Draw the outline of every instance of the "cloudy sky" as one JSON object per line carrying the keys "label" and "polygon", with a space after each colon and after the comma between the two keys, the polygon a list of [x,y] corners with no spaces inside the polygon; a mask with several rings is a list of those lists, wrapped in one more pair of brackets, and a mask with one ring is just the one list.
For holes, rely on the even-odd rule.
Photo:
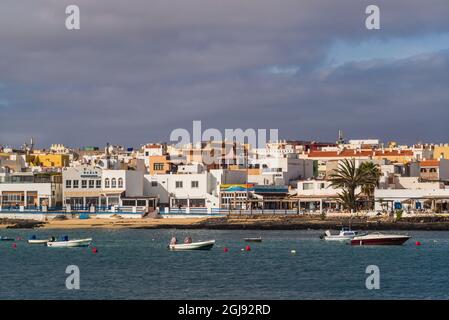
{"label": "cloudy sky", "polygon": [[[204,128],[231,128],[278,129],[281,138],[335,141],[338,129],[342,129],[348,138],[376,138],[411,143],[419,141],[449,142],[449,8],[447,0],[375,0],[139,0],[2,0],[0,14],[0,144],[18,146],[32,135],[43,148],[52,143],[63,143],[70,146],[103,145],[107,142],[133,147],[151,141],[168,141],[172,129],[180,128],[192,129],[192,120],[201,120]],[[65,27],[65,7],[71,4],[79,5],[81,12],[81,30],[68,32]],[[381,12],[381,30],[366,30],[365,25],[365,8],[370,4],[379,5]]]}

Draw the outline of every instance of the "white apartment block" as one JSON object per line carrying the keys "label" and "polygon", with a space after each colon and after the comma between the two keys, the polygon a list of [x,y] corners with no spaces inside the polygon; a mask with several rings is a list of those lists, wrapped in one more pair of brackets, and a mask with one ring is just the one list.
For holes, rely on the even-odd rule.
{"label": "white apartment block", "polygon": [[313,177],[313,167],[314,165],[312,160],[300,159],[293,157],[266,157],[268,158],[255,159],[251,159],[250,164],[253,167],[259,167],[261,170],[261,175],[250,175],[248,182],[263,185],[288,185],[294,181],[307,179]]}
{"label": "white apartment block", "polygon": [[144,185],[143,172],[130,170],[119,170],[103,169],[96,166],[88,165],[83,165],[76,167],[63,169],[63,196],[65,205],[69,205],[73,208],[81,207],[100,206],[104,207],[117,206],[154,206],[155,202],[149,202],[147,198],[143,195]]}
{"label": "white apartment block", "polygon": [[13,208],[28,207],[39,207],[44,206],[48,208],[54,207],[62,205],[62,183],[61,176],[59,175],[37,176],[30,172],[25,173],[17,173],[9,174],[5,173],[0,180],[0,208],[15,207]]}
{"label": "white apartment block", "polygon": [[170,174],[144,175],[144,195],[150,196],[159,197],[159,204],[172,207],[196,207],[219,208],[219,193],[221,184],[242,183],[246,183],[246,173],[243,171],[236,171],[220,169],[216,169],[209,172],[179,174]]}

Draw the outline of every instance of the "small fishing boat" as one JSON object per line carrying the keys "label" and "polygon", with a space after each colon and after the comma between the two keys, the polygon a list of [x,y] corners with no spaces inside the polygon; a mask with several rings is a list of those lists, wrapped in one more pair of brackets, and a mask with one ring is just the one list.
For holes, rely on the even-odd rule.
{"label": "small fishing boat", "polygon": [[171,250],[179,251],[186,250],[210,250],[213,246],[215,244],[215,240],[211,240],[207,241],[197,242],[178,244],[169,244],[168,247]]}
{"label": "small fishing boat", "polygon": [[374,233],[370,233],[365,235],[359,236],[354,237],[351,241],[351,245],[400,245],[404,244],[407,240],[411,238],[411,237],[407,235],[393,234],[387,234],[376,232]]}
{"label": "small fishing boat", "polygon": [[27,244],[45,244],[49,241],[51,241],[51,239],[37,239],[36,235],[34,235],[30,237],[27,242],[29,243]]}
{"label": "small fishing boat", "polygon": [[28,244],[45,244],[51,240],[45,239],[29,239],[28,242]]}
{"label": "small fishing boat", "polygon": [[262,238],[260,237],[253,237],[251,238],[244,238],[244,241],[247,242],[262,242]]}
{"label": "small fishing boat", "polygon": [[48,247],[86,247],[90,245],[92,241],[92,238],[78,239],[69,240],[68,237],[65,237],[61,240],[54,240],[54,238],[50,240],[46,243]]}
{"label": "small fishing boat", "polygon": [[6,237],[1,236],[0,239],[0,241],[14,241],[14,238]]}
{"label": "small fishing boat", "polygon": [[343,227],[339,233],[338,235],[332,235],[329,229],[325,233],[320,236],[320,238],[325,240],[328,241],[348,241],[352,239],[356,236],[360,235],[358,231],[354,231],[349,228],[347,228]]}

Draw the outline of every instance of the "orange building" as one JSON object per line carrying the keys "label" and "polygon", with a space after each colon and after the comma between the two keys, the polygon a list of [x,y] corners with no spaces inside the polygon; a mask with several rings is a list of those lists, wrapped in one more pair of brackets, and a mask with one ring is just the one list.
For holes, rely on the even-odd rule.
{"label": "orange building", "polygon": [[173,167],[173,165],[170,159],[170,155],[155,155],[149,157],[149,171],[150,175],[159,174],[166,174],[171,172]]}

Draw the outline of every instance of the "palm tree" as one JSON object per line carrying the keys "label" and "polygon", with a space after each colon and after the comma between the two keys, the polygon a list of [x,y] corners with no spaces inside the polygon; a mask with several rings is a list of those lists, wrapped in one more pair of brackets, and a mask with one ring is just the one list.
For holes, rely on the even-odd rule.
{"label": "palm tree", "polygon": [[361,186],[362,192],[368,199],[368,200],[373,202],[374,204],[374,193],[375,189],[378,185],[379,179],[381,175],[381,172],[378,165],[373,163],[374,162],[365,162],[360,165],[361,170],[366,171],[369,177],[368,181],[363,185]]}
{"label": "palm tree", "polygon": [[331,187],[338,188],[344,190],[339,195],[339,199],[345,209],[357,211],[357,202],[361,194],[356,194],[356,188],[372,184],[374,179],[370,171],[365,168],[362,165],[357,168],[354,159],[349,160],[344,158],[335,171],[330,175],[329,179]]}

